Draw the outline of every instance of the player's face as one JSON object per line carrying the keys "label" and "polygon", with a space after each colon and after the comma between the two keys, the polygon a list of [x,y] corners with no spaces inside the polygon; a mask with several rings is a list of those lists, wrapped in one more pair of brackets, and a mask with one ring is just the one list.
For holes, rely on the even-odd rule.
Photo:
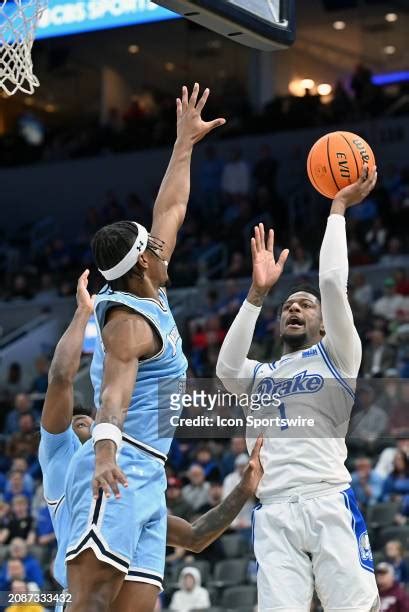
{"label": "player's face", "polygon": [[295,350],[300,347],[318,342],[323,332],[322,316],[320,303],[316,296],[309,293],[300,291],[291,295],[283,305],[280,321],[280,335],[284,342]]}
{"label": "player's face", "polygon": [[157,254],[151,253],[147,250],[146,254],[149,264],[149,274],[151,279],[155,281],[160,287],[165,287],[169,284],[168,267],[167,262],[162,256],[160,252],[157,252]]}
{"label": "player's face", "polygon": [[72,420],[72,427],[75,433],[78,437],[81,443],[84,444],[87,440],[91,438],[91,428],[93,421],[89,416],[85,415],[75,415]]}

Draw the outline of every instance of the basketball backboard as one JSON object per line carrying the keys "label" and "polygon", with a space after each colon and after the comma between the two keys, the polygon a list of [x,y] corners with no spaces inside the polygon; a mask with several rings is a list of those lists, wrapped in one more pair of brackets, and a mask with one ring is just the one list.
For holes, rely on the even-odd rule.
{"label": "basketball backboard", "polygon": [[165,7],[209,29],[245,45],[265,51],[271,51],[288,47],[295,41],[295,0],[155,0],[155,3]]}

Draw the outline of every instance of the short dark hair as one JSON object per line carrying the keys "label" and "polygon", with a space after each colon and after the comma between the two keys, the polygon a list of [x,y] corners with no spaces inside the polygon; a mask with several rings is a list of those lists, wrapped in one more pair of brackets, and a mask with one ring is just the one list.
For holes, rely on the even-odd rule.
{"label": "short dark hair", "polygon": [[76,404],[73,409],[73,416],[77,416],[79,415],[83,416],[87,416],[93,419],[94,409],[89,407],[85,407],[80,404]]}
{"label": "short dark hair", "polygon": [[29,416],[33,419],[34,423],[35,421],[35,416],[33,412],[31,411],[26,411],[24,412],[19,414],[19,421],[22,417]]}
{"label": "short dark hair", "polygon": [[278,315],[281,315],[282,310],[283,306],[290,296],[296,293],[301,292],[309,293],[315,296],[321,304],[321,296],[319,288],[314,285],[305,283],[299,285],[291,287],[285,294],[282,300],[278,310]]}
{"label": "short dark hair", "polygon": [[[139,234],[138,228],[133,221],[121,221],[105,226],[96,232],[91,242],[91,247],[94,260],[99,270],[108,270],[115,266],[128,254],[135,242]],[[136,263],[128,272],[118,279],[107,282],[112,290],[123,290],[126,282],[133,276],[137,276],[143,279],[143,272]],[[162,240],[149,235],[146,249],[157,255],[157,250],[162,250],[164,244]]]}

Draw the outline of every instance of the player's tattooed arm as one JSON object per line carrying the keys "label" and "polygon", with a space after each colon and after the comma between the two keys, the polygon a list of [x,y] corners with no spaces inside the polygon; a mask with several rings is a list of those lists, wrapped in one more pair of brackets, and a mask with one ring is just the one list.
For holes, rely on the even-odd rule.
{"label": "player's tattooed arm", "polygon": [[270,228],[266,242],[264,226],[261,222],[259,225],[254,227],[254,236],[251,240],[252,263],[253,267],[252,280],[252,284],[246,300],[255,306],[261,307],[266,296],[279,279],[282,273],[289,253],[288,249],[283,250],[276,262],[274,252],[274,231]]}
{"label": "player's tattooed arm", "polygon": [[168,527],[167,544],[173,546],[180,546],[193,552],[199,553],[222,535],[239,513],[246,502],[254,496],[263,473],[259,455],[263,439],[259,437],[252,452],[251,456],[240,483],[233,490],[220,504],[199,518],[192,524],[178,517],[168,516]]}
{"label": "player's tattooed arm", "polygon": [[94,297],[91,297],[87,289],[89,272],[87,269],[78,280],[77,289],[77,308],[71,323],[58,343],[50,367],[48,379],[48,387],[42,412],[41,423],[45,430],[52,434],[62,433],[68,429],[71,423],[74,403],[73,392],[73,383],[79,368],[83,342],[86,326],[93,311],[94,305]]}
{"label": "player's tattooed arm", "polygon": [[170,162],[160,188],[153,210],[153,222],[151,230],[151,235],[164,241],[163,257],[169,261],[175,247],[177,234],[185,218],[190,192],[190,169],[193,146],[201,140],[211,131],[224,124],[225,120],[220,118],[206,123],[201,116],[209,95],[209,89],[205,89],[201,98],[198,100],[200,85],[196,83],[189,99],[188,89],[184,86],[182,90],[182,97],[177,99],[176,103],[177,125],[177,137]]}
{"label": "player's tattooed arm", "polygon": [[[151,327],[143,317],[120,308],[116,308],[108,313],[108,320],[102,332],[105,355],[100,408],[97,414],[96,424],[107,423],[115,426],[122,430],[127,414],[138,371],[139,360],[144,357],[150,357],[157,351],[158,341]],[[118,484],[126,485],[126,478],[116,464],[117,447],[115,442],[109,439],[98,441],[95,445],[96,464],[93,485],[94,497],[102,489],[108,498],[111,491],[119,498]]]}

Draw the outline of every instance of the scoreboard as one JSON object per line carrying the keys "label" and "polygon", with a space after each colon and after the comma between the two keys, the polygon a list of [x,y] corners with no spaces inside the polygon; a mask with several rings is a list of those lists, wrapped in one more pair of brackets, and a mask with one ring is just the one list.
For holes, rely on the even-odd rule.
{"label": "scoreboard", "polygon": [[155,0],[156,3],[173,11],[207,28],[245,45],[265,51],[270,51],[288,47],[295,41],[295,0]]}

